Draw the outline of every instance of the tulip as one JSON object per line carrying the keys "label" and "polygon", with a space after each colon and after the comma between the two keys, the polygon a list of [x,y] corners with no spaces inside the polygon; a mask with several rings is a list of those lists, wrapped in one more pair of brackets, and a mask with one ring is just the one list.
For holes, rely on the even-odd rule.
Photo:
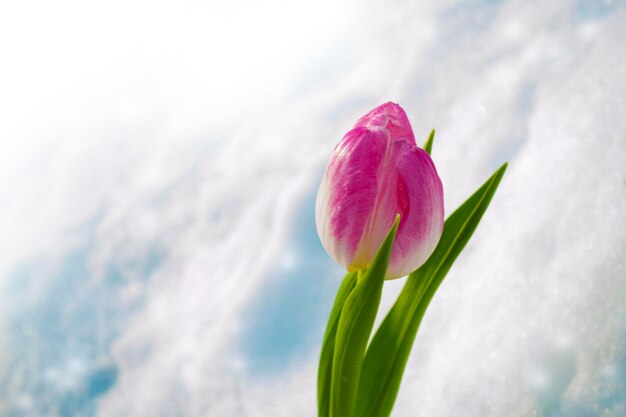
{"label": "tulip", "polygon": [[435,167],[428,153],[417,146],[410,123],[404,110],[397,104],[389,102],[374,109],[360,119],[335,147],[317,195],[316,206],[316,224],[318,234],[324,247],[334,260],[351,272],[367,268],[394,222],[396,215],[400,214],[400,222],[393,246],[385,279],[399,278],[412,272],[424,263],[433,252],[441,236],[444,221],[443,188]]}

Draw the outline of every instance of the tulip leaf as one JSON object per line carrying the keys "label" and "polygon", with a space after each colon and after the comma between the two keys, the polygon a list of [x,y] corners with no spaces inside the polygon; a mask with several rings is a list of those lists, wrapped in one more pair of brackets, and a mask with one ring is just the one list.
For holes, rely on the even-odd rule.
{"label": "tulip leaf", "polygon": [[429,155],[432,154],[432,149],[435,133],[435,129],[432,129],[432,130],[423,148]]}
{"label": "tulip leaf", "polygon": [[357,396],[356,417],[386,417],[390,415],[398,392],[405,367],[419,326],[428,306],[436,291],[454,262],[467,243],[488,206],[508,165],[504,164],[464,203],[446,220],[441,238],[434,252],[425,264],[410,275],[401,293],[374,336],[364,358]]}
{"label": "tulip leaf", "polygon": [[329,317],[321,350],[318,373],[318,417],[328,417],[330,413],[330,403],[331,381],[333,358],[337,329],[341,312],[346,300],[356,284],[357,278],[357,272],[348,272],[344,278],[339,288]]}
{"label": "tulip leaf", "polygon": [[361,367],[380,301],[385,276],[392,248],[399,222],[399,214],[391,229],[379,249],[374,259],[368,269],[359,271],[356,285],[349,295],[341,311],[337,329],[332,368],[330,406],[330,417],[353,417],[354,413],[356,394],[361,371]]}

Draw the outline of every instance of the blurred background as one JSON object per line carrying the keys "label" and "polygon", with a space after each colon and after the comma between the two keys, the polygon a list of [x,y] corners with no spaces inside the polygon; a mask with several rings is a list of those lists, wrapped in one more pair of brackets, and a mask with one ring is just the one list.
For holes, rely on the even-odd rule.
{"label": "blurred background", "polygon": [[[314,196],[333,146],[362,114],[392,99],[406,109],[420,145],[433,127],[437,129],[433,156],[444,185],[448,215],[505,160],[511,165],[477,232],[436,295],[419,331],[393,416],[482,417],[626,417],[626,0],[449,0],[413,1],[127,1],[91,2],[62,0],[55,2],[4,2],[0,9],[0,416],[170,417],[221,416],[316,416],[316,367],[325,322],[342,273],[321,248],[314,225]],[[381,311],[388,309],[405,280],[386,282]]]}

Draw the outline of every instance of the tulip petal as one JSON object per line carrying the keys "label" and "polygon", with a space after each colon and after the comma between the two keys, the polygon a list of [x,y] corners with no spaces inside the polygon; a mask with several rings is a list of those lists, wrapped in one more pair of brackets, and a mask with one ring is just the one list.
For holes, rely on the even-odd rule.
{"label": "tulip petal", "polygon": [[414,135],[408,118],[404,110],[397,104],[391,102],[387,102],[379,106],[368,113],[359,120],[356,125],[370,128],[379,127],[385,127],[390,134],[390,138],[394,141],[399,140],[404,140],[411,143],[415,143]]}
{"label": "tulip petal", "polygon": [[443,189],[442,185],[430,156],[422,149],[404,144],[395,145],[396,155],[392,158],[395,162],[395,195],[388,202],[389,206],[395,205],[397,212],[402,216],[388,271],[387,278],[397,278],[408,274],[424,263],[433,252],[441,236],[444,220]]}
{"label": "tulip petal", "polygon": [[387,130],[377,128],[372,130],[362,127],[357,127],[346,134],[340,143],[336,146],[320,188],[316,204],[316,221],[319,235],[326,249],[337,262],[347,268],[352,270],[368,266],[365,262],[352,262],[363,235],[364,230],[374,208],[378,188],[377,179],[378,167],[384,159],[389,138]]}

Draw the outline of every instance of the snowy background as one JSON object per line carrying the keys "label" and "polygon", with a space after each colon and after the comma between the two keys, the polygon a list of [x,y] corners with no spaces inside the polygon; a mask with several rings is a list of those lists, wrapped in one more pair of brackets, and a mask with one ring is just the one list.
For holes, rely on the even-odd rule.
{"label": "snowy background", "polygon": [[[312,203],[332,147],[361,115],[385,101],[393,100],[405,107],[421,144],[432,127],[438,129],[433,154],[444,184],[448,215],[505,160],[511,165],[480,227],[435,297],[417,338],[393,416],[482,417],[626,417],[626,0],[529,1],[525,0],[336,1],[114,1],[97,3],[67,0],[58,2],[2,2],[0,10],[0,416],[158,417],[315,416],[316,363],[325,323],[342,271],[324,254],[315,232]],[[388,308],[404,282],[386,283],[382,311]]]}

